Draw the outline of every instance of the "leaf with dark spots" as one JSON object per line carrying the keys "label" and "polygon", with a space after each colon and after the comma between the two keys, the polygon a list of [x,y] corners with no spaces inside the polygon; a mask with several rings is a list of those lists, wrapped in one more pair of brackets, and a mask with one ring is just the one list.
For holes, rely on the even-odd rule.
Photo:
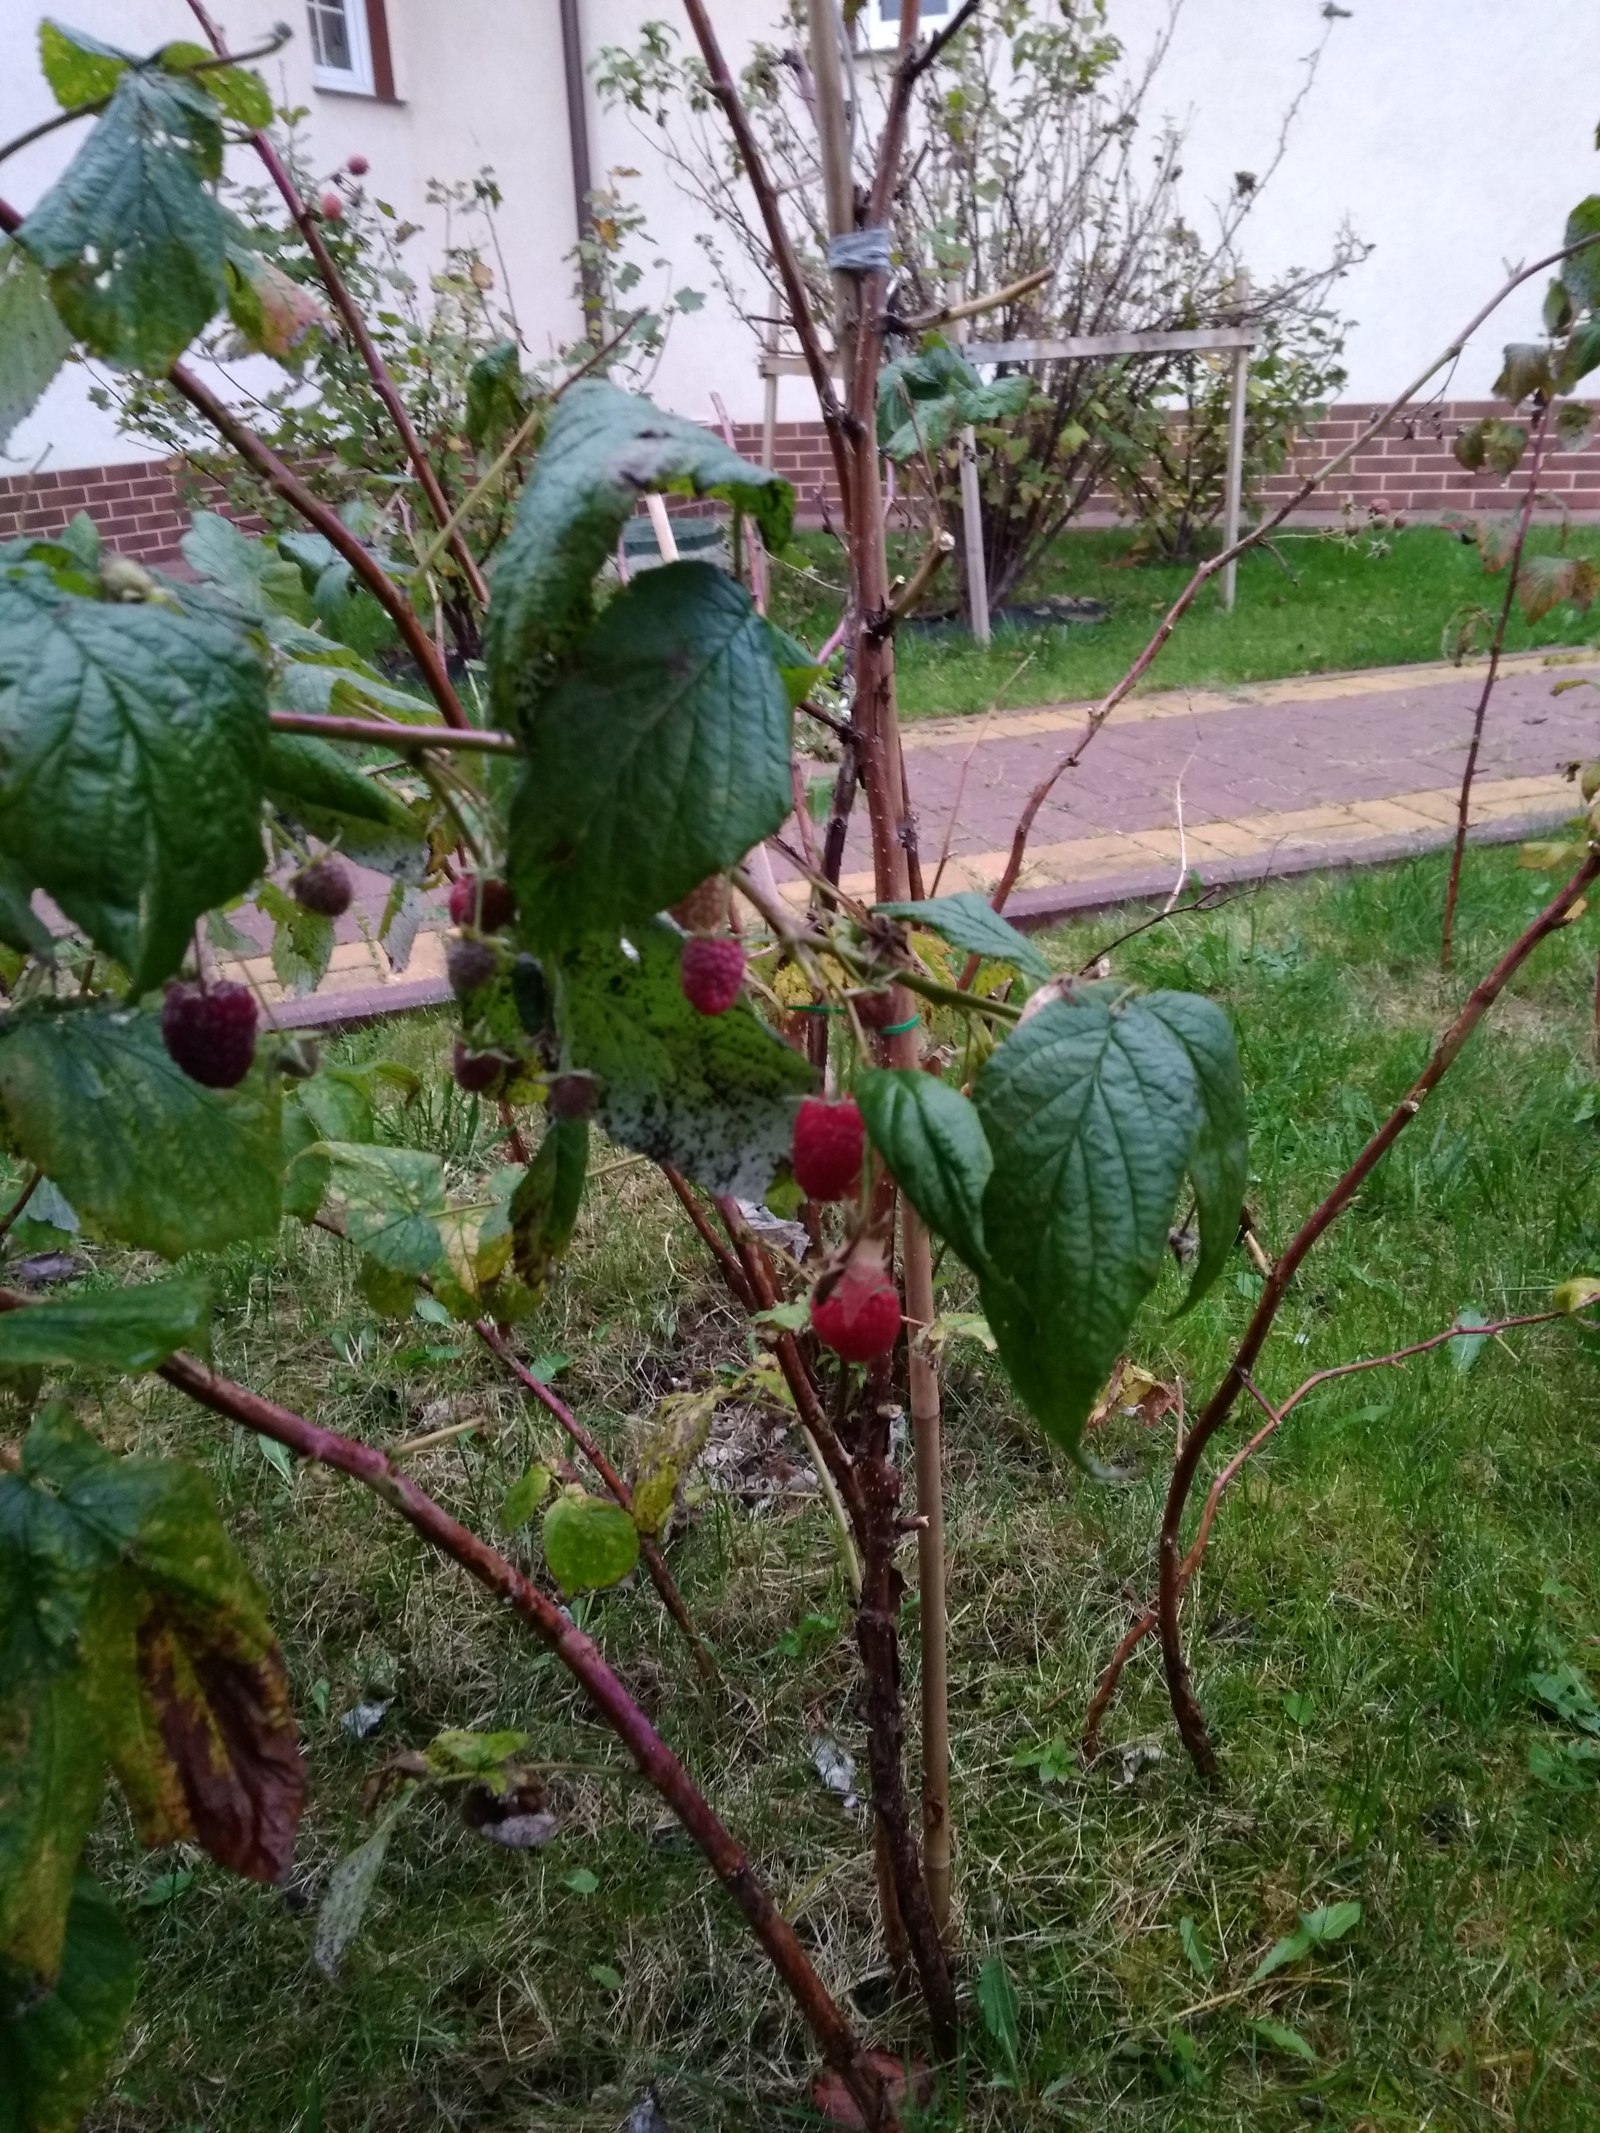
{"label": "leaf with dark spots", "polygon": [[154,1598],[138,1628],[137,1659],[140,1705],[147,1718],[136,1742],[124,1734],[116,1766],[147,1844],[191,1837],[221,1864],[249,1878],[273,1882],[290,1864],[304,1793],[304,1776],[283,1656],[275,1641],[259,1651],[257,1638],[222,1610],[175,1609]]}

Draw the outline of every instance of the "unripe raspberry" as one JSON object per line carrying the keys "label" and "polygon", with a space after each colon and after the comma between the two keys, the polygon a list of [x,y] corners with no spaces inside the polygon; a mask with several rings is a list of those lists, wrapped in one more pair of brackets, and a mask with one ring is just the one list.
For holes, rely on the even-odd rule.
{"label": "unripe raspberry", "polygon": [[671,908],[669,913],[685,931],[692,934],[711,934],[723,932],[727,924],[728,886],[726,876],[711,875]]}
{"label": "unripe raspberry", "polygon": [[811,1324],[821,1342],[849,1362],[865,1362],[891,1348],[900,1332],[901,1312],[898,1293],[880,1257],[856,1254],[825,1293],[813,1291],[810,1309]]}
{"label": "unripe raspberry", "polygon": [[349,871],[342,861],[332,855],[326,855],[301,868],[288,883],[290,892],[303,907],[320,916],[335,919],[346,913],[352,900],[353,884]]}
{"label": "unripe raspberry", "polygon": [[739,999],[744,977],[745,957],[741,943],[729,936],[710,938],[696,936],[685,942],[681,955],[680,980],[685,997],[698,1013],[710,1016],[723,1014]]}
{"label": "unripe raspberry", "polygon": [[800,1105],[795,1124],[792,1164],[796,1181],[809,1199],[820,1202],[837,1201],[852,1196],[858,1185],[865,1152],[865,1123],[853,1097],[831,1103],[820,1097],[807,1097]]}
{"label": "unripe raspberry", "polygon": [[207,988],[195,983],[174,983],[167,988],[162,1009],[162,1037],[169,1055],[188,1077],[205,1086],[219,1089],[232,1088],[244,1079],[254,1059],[257,1018],[256,1000],[246,986],[222,981]]}
{"label": "unripe raspberry", "polygon": [[474,937],[452,937],[445,943],[446,974],[453,992],[459,999],[491,981],[499,968],[499,955],[490,943]]}
{"label": "unripe raspberry", "polygon": [[503,1054],[492,1051],[482,1052],[469,1049],[459,1038],[454,1047],[452,1070],[457,1085],[467,1093],[483,1093],[492,1089],[500,1082],[510,1062]]}
{"label": "unripe raspberry", "polygon": [[350,156],[345,167],[352,176],[359,178],[367,174],[370,167],[368,158],[360,153]]}
{"label": "unripe raspberry", "polygon": [[341,195],[331,188],[322,193],[319,205],[323,217],[331,222],[338,222],[343,218],[345,211],[345,204]]}
{"label": "unripe raspberry", "polygon": [[449,912],[453,923],[459,927],[473,926],[484,932],[495,932],[509,924],[514,915],[515,905],[509,889],[505,883],[492,876],[462,875],[452,885],[449,898]]}

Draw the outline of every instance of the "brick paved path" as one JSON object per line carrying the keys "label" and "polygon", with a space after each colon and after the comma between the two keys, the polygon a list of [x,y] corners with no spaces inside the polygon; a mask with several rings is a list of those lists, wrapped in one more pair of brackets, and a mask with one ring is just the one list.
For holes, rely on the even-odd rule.
{"label": "brick paved path", "polygon": [[[1139,697],[1121,706],[1041,812],[1009,915],[1034,921],[1171,890],[1182,858],[1206,881],[1248,879],[1407,855],[1448,843],[1482,666],[1398,668],[1241,687],[1231,692],[1176,692]],[[1017,814],[1031,786],[1082,734],[1084,707],[1061,707],[918,723],[906,729],[905,748],[926,878],[931,886],[953,809],[958,815],[939,889],[991,888],[1002,867]],[[1577,792],[1562,773],[1570,761],[1600,753],[1600,693],[1588,687],[1552,694],[1558,680],[1600,676],[1600,659],[1528,654],[1505,662],[1491,706],[1474,794],[1474,836],[1506,840],[1551,826],[1577,812]],[[282,1000],[276,1015],[284,1026],[335,1022],[444,999],[442,939],[436,930],[420,935],[408,971],[392,977],[382,953],[361,938],[360,917],[374,925],[386,885],[373,878],[348,919],[323,988],[311,1000]],[[845,886],[870,897],[872,883],[863,808],[846,853]],[[280,997],[265,956],[247,967],[270,1001]]]}

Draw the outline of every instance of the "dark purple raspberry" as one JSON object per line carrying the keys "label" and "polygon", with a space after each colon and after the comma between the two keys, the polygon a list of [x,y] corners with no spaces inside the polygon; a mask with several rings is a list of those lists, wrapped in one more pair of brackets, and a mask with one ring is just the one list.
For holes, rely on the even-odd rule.
{"label": "dark purple raspberry", "polygon": [[492,944],[476,938],[464,937],[447,940],[445,951],[447,977],[453,992],[459,999],[488,983],[494,978],[499,968],[499,957]]}
{"label": "dark purple raspberry", "polygon": [[454,1049],[452,1072],[457,1085],[468,1093],[484,1093],[494,1088],[500,1081],[511,1063],[504,1054],[492,1051],[474,1051],[458,1039]]}
{"label": "dark purple raspberry", "polygon": [[254,1058],[257,1023],[256,1001],[247,987],[230,981],[204,985],[178,981],[167,988],[162,1009],[162,1036],[169,1055],[188,1077],[207,1087],[222,1089],[236,1087],[249,1071]]}
{"label": "dark purple raspberry", "polygon": [[574,1121],[589,1118],[597,1108],[598,1090],[593,1076],[582,1071],[557,1075],[550,1081],[547,1091],[547,1107],[551,1118]]}
{"label": "dark purple raspberry", "polygon": [[301,868],[289,881],[289,891],[303,907],[319,916],[335,920],[346,912],[352,900],[353,884],[348,868],[336,856],[326,855]]}

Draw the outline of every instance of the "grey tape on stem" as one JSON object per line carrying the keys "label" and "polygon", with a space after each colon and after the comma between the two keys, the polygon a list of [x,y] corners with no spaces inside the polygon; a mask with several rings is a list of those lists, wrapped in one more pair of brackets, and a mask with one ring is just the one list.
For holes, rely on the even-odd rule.
{"label": "grey tape on stem", "polygon": [[828,243],[826,261],[830,270],[848,274],[864,275],[889,269],[891,262],[891,234],[888,226],[863,228],[833,236]]}

